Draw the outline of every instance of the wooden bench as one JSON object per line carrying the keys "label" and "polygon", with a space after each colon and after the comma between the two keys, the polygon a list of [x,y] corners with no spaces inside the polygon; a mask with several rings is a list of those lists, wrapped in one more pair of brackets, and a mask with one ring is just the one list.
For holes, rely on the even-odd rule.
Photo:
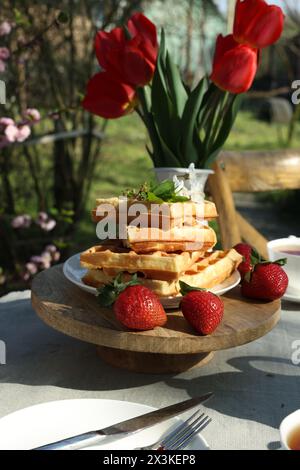
{"label": "wooden bench", "polygon": [[262,256],[267,257],[267,239],[260,233],[236,210],[233,197],[233,192],[246,193],[280,190],[292,190],[300,188],[300,150],[281,150],[279,151],[258,151],[236,152],[223,152],[218,158],[213,168],[215,172],[209,179],[209,191],[215,202],[219,215],[219,224],[222,244],[224,249],[230,248],[243,240],[255,247]]}

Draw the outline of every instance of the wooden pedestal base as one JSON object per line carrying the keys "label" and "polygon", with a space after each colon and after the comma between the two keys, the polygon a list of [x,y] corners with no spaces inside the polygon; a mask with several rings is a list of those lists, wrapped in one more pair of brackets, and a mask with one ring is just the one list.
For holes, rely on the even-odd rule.
{"label": "wooden pedestal base", "polygon": [[239,287],[222,297],[224,304],[224,316],[222,322],[212,334],[207,336],[201,336],[197,334],[184,318],[180,310],[174,310],[168,313],[168,321],[164,327],[159,327],[149,331],[129,331],[118,322],[112,310],[100,307],[98,299],[89,293],[83,291],[68,281],[64,276],[61,266],[56,266],[42,272],[34,278],[32,286],[32,305],[39,316],[49,325],[58,330],[75,338],[97,345],[99,356],[106,362],[114,366],[141,373],[178,373],[207,364],[213,356],[212,352],[234,347],[253,341],[268,333],[277,323],[280,317],[280,301],[268,302],[252,301],[241,298]]}
{"label": "wooden pedestal base", "polygon": [[214,352],[195,354],[167,354],[151,353],[135,352],[116,349],[101,346],[97,346],[97,352],[100,358],[112,366],[140,373],[155,374],[167,374],[184,372],[193,368],[205,366],[214,356]]}

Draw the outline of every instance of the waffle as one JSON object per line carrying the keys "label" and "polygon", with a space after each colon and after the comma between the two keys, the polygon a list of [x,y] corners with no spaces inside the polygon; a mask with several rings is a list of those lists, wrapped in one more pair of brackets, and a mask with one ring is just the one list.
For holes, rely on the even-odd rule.
{"label": "waffle", "polygon": [[169,230],[164,230],[157,228],[143,228],[132,226],[127,226],[127,239],[123,241],[124,246],[131,248],[136,252],[141,253],[160,251],[172,252],[181,251],[188,251],[201,250],[205,252],[214,247],[217,241],[215,232],[208,225],[198,224],[193,226],[174,227]]}
{"label": "waffle", "polygon": [[176,253],[167,253],[163,251],[157,251],[153,253],[143,254],[138,254],[132,250],[121,246],[116,243],[107,243],[93,247],[82,253],[80,257],[81,266],[90,270],[107,269],[114,273],[125,271],[132,273],[139,272],[146,276],[156,274],[158,279],[178,279],[181,273],[185,272],[197,261],[203,256],[204,252],[200,251]]}
{"label": "waffle", "polygon": [[163,251],[167,253],[186,252],[201,251],[199,252],[204,253],[211,249],[215,246],[215,242],[162,242],[158,241],[150,242],[143,242],[130,244],[124,239],[124,243],[134,251],[140,254],[144,254],[151,253],[155,251]]}
{"label": "waffle", "polygon": [[[118,225],[122,218],[122,223],[128,225],[140,214],[144,216],[145,223],[149,226],[162,228],[168,226],[171,228],[177,226],[182,226],[183,214],[187,217],[185,220],[186,225],[193,225],[196,218],[200,220],[212,220],[218,217],[215,204],[207,200],[202,204],[193,202],[177,203],[164,203],[159,206],[160,210],[155,218],[151,212],[151,203],[146,201],[129,200],[123,201],[116,197],[107,199],[96,199],[96,208],[92,212],[92,221],[99,222],[105,217],[115,219]],[[130,209],[133,204],[142,204],[140,212],[130,213]],[[97,208],[101,205],[107,205],[107,208],[103,207],[104,213],[97,213]]]}
{"label": "waffle", "polygon": [[[160,297],[165,297],[176,296],[180,294],[180,289],[179,280],[183,281],[188,284],[195,287],[211,288],[221,283],[229,277],[242,261],[243,257],[233,249],[226,251],[216,251],[207,255],[200,259],[189,268],[176,280],[160,280],[156,278],[151,279],[140,276],[138,276],[141,283],[151,289]],[[98,269],[90,269],[83,278],[83,282],[88,285],[94,287],[99,287],[104,284],[107,284],[113,280],[114,276],[104,270]],[[131,273],[125,272],[124,279],[128,281],[131,277]]]}

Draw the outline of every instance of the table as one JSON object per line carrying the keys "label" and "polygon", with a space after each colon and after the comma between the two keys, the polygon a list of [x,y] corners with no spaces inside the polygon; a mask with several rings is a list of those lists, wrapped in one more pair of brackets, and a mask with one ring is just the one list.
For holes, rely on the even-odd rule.
{"label": "table", "polygon": [[300,305],[283,302],[282,318],[276,328],[266,336],[250,344],[219,352],[213,361],[205,367],[176,375],[148,375],[132,373],[111,367],[100,360],[93,346],[66,336],[46,326],[35,314],[30,303],[30,291],[10,293],[0,299],[0,340],[5,341],[7,352],[6,365],[0,365],[0,417],[24,407],[53,400],[79,398],[105,398],[131,401],[160,407],[210,391],[215,391],[215,397],[204,405],[207,413],[213,418],[213,423],[205,430],[204,435],[212,449],[279,449],[279,438],[278,427],[283,417],[300,407],[300,366],[292,363],[292,354],[300,360],[296,347],[300,350]]}

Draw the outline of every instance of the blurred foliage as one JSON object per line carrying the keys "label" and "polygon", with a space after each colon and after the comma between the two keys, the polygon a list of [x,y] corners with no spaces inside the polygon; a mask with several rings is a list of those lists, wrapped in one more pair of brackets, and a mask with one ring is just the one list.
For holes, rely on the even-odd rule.
{"label": "blurred foliage", "polygon": [[[98,28],[109,27],[125,20],[133,10],[139,7],[140,1],[108,1],[58,0],[41,2],[36,0],[1,0],[0,20],[7,20],[15,24],[12,33],[5,38],[6,45],[12,53],[7,72],[2,76],[7,84],[8,104],[1,109],[1,114],[17,119],[28,108],[37,108],[45,118],[35,128],[32,145],[12,146],[3,151],[0,158],[2,181],[0,192],[1,203],[7,213],[15,213],[21,197],[28,199],[27,191],[35,194],[37,210],[45,210],[53,206],[60,210],[70,207],[74,212],[74,221],[80,219],[90,188],[90,184],[100,152],[105,123],[101,120],[96,120],[82,109],[80,105],[81,98],[85,92],[86,83],[96,69],[96,61],[93,51],[94,36]],[[34,139],[46,134],[58,136],[51,145],[51,156],[47,159],[43,156],[50,151],[44,145],[36,145],[42,141]],[[29,168],[30,179],[26,181],[26,187],[20,191],[20,181],[15,181],[11,173],[23,174],[25,167]]]}
{"label": "blurred foliage", "polygon": [[[42,2],[38,0],[1,0],[0,22],[7,21],[13,25],[12,33],[0,38],[1,45],[8,48],[11,55],[7,69],[1,76],[7,86],[7,104],[1,107],[0,117],[7,116],[20,123],[26,108],[36,108],[42,116],[42,120],[32,128],[32,136],[23,145],[13,144],[0,151],[0,252],[1,280],[6,277],[6,289],[18,286],[25,265],[33,255],[38,255],[45,244],[53,243],[67,255],[76,225],[84,211],[98,163],[101,157],[101,149],[106,123],[84,112],[80,104],[88,80],[98,68],[93,49],[94,37],[97,30],[123,23],[140,5],[140,0],[54,0]],[[49,233],[40,233],[34,224],[28,229],[14,230],[10,224],[16,214],[26,213],[34,217],[41,211],[51,213],[57,223],[56,229]]]}

